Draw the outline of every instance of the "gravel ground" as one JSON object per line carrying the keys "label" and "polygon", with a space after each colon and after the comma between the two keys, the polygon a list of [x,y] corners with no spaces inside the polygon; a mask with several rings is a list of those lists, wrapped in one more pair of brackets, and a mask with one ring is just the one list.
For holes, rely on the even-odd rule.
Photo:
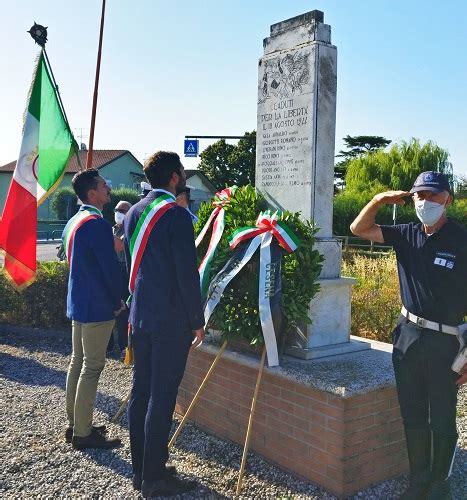
{"label": "gravel ground", "polygon": [[[43,330],[0,326],[0,454],[1,465],[0,486],[0,498],[53,497],[110,498],[138,498],[131,487],[131,463],[126,415],[118,425],[109,425],[111,432],[122,438],[123,446],[115,450],[75,451],[63,441],[63,431],[67,424],[64,409],[64,395],[66,372],[71,346],[69,333]],[[199,488],[183,498],[233,498],[242,451],[241,446],[210,436],[189,423],[177,442],[171,458],[182,476],[199,480]],[[242,492],[242,498],[285,498],[331,499],[336,497],[313,483],[300,480],[282,471],[255,454],[250,454]],[[101,377],[96,404],[95,423],[107,422],[116,411],[129,389],[131,373],[120,361],[109,359]],[[454,498],[459,500],[467,498],[467,387],[460,392],[458,419],[458,426],[461,437],[451,480]],[[406,476],[374,485],[351,498],[395,499],[403,492],[407,484]]]}

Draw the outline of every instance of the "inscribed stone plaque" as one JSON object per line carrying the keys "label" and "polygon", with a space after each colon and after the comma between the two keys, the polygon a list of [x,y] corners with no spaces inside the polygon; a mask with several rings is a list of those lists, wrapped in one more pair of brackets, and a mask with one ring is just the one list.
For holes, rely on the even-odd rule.
{"label": "inscribed stone plaque", "polygon": [[[301,213],[303,218],[313,220],[319,228],[318,237],[332,237],[332,212],[336,92],[336,48],[330,44],[330,26],[309,21],[305,15],[297,18],[280,23],[278,32],[265,40],[265,54],[259,63],[257,121],[256,184],[265,194],[272,205],[278,208]],[[326,41],[318,40],[320,32]],[[277,31],[273,25],[270,32]]]}

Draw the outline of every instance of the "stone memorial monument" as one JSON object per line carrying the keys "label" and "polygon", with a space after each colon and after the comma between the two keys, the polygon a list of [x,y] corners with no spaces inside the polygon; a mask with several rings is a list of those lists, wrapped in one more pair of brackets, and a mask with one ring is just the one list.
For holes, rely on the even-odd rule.
{"label": "stone memorial monument", "polygon": [[[259,63],[256,184],[274,207],[301,212],[304,219],[313,219],[318,228],[317,248],[326,258],[320,278],[321,289],[310,305],[311,326],[302,328],[304,334],[297,343],[289,346],[288,352],[302,359],[285,356],[278,367],[265,367],[258,396],[251,439],[251,449],[283,468],[319,484],[340,497],[345,497],[376,483],[407,471],[406,445],[391,362],[391,345],[379,342],[350,339],[350,294],[354,279],[340,277],[341,245],[332,233],[332,208],[336,95],[336,49],[331,43],[329,26],[324,24],[322,12],[314,11],[271,26],[271,36],[264,41],[264,54]],[[199,425],[222,437],[241,444],[245,443],[245,426],[251,416],[251,397],[257,390],[258,360],[245,353],[228,350],[223,355],[190,417]],[[205,377],[223,349],[207,344],[191,353],[178,397],[177,411],[184,415]],[[308,363],[309,358],[321,358]]]}
{"label": "stone memorial monument", "polygon": [[331,26],[324,24],[324,13],[315,10],[271,26],[269,37],[264,40],[264,55],[259,62],[257,120],[256,184],[273,207],[301,213],[302,217],[313,221],[319,229],[317,233],[317,249],[326,257],[320,277],[321,290],[309,305],[312,323],[287,349],[287,353],[306,359],[345,353],[370,348],[368,343],[350,339],[350,294],[354,279],[340,276],[342,255],[341,242],[332,236],[332,225],[337,75],[337,48],[331,44]]}

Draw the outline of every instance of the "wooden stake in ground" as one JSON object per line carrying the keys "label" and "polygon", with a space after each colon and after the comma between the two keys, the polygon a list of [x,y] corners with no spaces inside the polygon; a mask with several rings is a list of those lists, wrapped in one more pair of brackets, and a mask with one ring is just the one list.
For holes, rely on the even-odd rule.
{"label": "wooden stake in ground", "polygon": [[185,425],[188,418],[198,399],[200,395],[211,375],[216,365],[224,351],[227,345],[227,341],[224,341],[203,380],[180,423],[170,441],[168,447],[170,451],[180,433]]}
{"label": "wooden stake in ground", "polygon": [[124,412],[129,401],[131,395],[131,391],[130,391],[127,396],[122,403],[119,409],[112,419],[109,421],[112,423],[117,423],[120,419]]}
{"label": "wooden stake in ground", "polygon": [[243,453],[241,465],[237,484],[236,495],[239,495],[241,490],[242,485],[242,481],[248,453],[250,439],[256,404],[259,388],[264,367],[266,352],[266,347],[264,347],[263,350],[258,374],[253,398],[252,401],[248,424]]}

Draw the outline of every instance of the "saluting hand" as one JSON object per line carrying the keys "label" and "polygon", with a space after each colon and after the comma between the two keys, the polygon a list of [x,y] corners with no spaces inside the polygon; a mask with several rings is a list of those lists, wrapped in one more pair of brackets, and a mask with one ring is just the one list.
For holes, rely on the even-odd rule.
{"label": "saluting hand", "polygon": [[193,333],[193,339],[191,347],[191,349],[194,349],[200,345],[201,345],[205,337],[205,332],[204,328],[199,328],[201,329],[194,330]]}
{"label": "saluting hand", "polygon": [[390,191],[380,193],[374,196],[373,200],[379,204],[392,204],[405,205],[405,200],[404,202],[403,198],[412,196],[413,195],[409,192],[398,190]]}

